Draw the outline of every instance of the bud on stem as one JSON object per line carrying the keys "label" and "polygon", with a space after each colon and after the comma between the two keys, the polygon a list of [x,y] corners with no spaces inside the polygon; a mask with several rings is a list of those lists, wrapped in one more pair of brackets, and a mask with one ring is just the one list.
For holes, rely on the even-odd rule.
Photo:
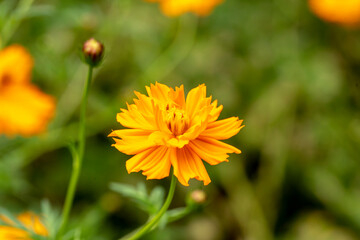
{"label": "bud on stem", "polygon": [[192,192],[191,193],[189,197],[189,202],[193,204],[200,205],[205,203],[206,199],[206,193],[204,191],[200,190],[196,190]]}
{"label": "bud on stem", "polygon": [[93,67],[95,67],[99,65],[103,57],[104,48],[103,44],[93,38],[91,38],[85,42],[83,46],[82,51],[84,55],[84,59],[86,63]]}

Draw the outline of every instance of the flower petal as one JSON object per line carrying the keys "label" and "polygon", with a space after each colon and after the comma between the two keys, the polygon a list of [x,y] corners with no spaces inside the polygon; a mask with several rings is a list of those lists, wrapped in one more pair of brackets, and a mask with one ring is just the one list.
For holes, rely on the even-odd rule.
{"label": "flower petal", "polygon": [[43,224],[38,216],[31,212],[24,212],[17,217],[20,222],[28,229],[34,232],[39,235],[46,236],[48,236],[48,232],[46,228]]}
{"label": "flower petal", "polygon": [[0,226],[0,239],[29,239],[29,234],[24,230],[18,228],[7,226]]}
{"label": "flower petal", "polygon": [[171,164],[169,158],[169,151],[167,147],[161,146],[163,147],[154,147],[146,150],[136,155],[131,158],[126,162],[126,166],[128,173],[135,172],[143,171],[143,175],[147,175],[149,179],[160,179],[168,176],[169,174]]}
{"label": "flower petal", "polygon": [[185,102],[184,90],[184,86],[182,85],[179,87],[175,87],[175,91],[172,90],[169,95],[170,95],[170,97],[176,104],[179,108],[184,109],[186,105]]}
{"label": "flower petal", "polygon": [[202,159],[212,165],[215,165],[222,162],[227,161],[228,155],[228,153],[240,153],[242,152],[238,149],[230,145],[211,138],[202,137],[191,141],[189,143],[189,148],[190,146],[195,153]]}
{"label": "flower petal", "polygon": [[209,176],[201,159],[190,147],[185,147],[184,150],[185,151],[187,155],[189,160],[188,162],[194,173],[196,173],[197,177],[195,176],[194,176],[196,179],[204,182],[204,185],[208,185],[211,181]]}
{"label": "flower petal", "polygon": [[244,125],[242,127],[241,125],[243,121],[238,119],[237,117],[232,117],[226,119],[213,122],[208,124],[206,130],[201,133],[199,137],[210,137],[218,140],[222,140],[227,139],[237,134]]}
{"label": "flower petal", "polygon": [[33,66],[33,60],[31,56],[23,46],[17,45],[13,45],[8,47],[7,47],[0,51],[0,86],[3,86],[2,81],[5,76],[9,78],[10,83],[21,84],[25,84],[30,82],[31,74],[31,70]]}
{"label": "flower petal", "polygon": [[169,93],[171,90],[172,89],[167,86],[156,82],[155,85],[151,84],[150,83],[150,87],[146,87],[147,92],[149,96],[159,102],[165,103],[169,101]]}
{"label": "flower petal", "polygon": [[191,126],[183,135],[179,136],[180,139],[187,140],[191,140],[196,138],[205,130],[207,126],[208,118],[210,112],[212,108],[211,106],[207,106],[205,107],[204,107],[198,111],[191,121]]}
{"label": "flower petal", "polygon": [[137,136],[135,137],[128,137],[121,139],[113,138],[116,143],[111,145],[115,147],[120,151],[128,155],[130,155],[137,154],[145,150],[153,147],[157,145],[154,142],[150,140],[148,136]]}
{"label": "flower petal", "polygon": [[217,107],[217,100],[214,100],[214,102],[210,104],[213,108],[210,113],[209,115],[210,115],[208,119],[208,122],[212,122],[217,120],[223,108],[223,105],[221,105]]}
{"label": "flower petal", "polygon": [[55,102],[52,97],[43,93],[35,86],[28,84],[12,84],[14,85],[7,86],[0,90],[0,133],[4,133],[8,135],[20,134],[24,136],[29,136],[41,133],[46,129],[47,124],[54,114],[55,108]]}
{"label": "flower petal", "polygon": [[157,104],[156,106],[154,106],[155,124],[157,128],[158,129],[163,132],[171,135],[172,133],[169,129],[165,121],[165,116],[163,115],[167,113],[161,110]]}
{"label": "flower petal", "polygon": [[134,99],[134,102],[137,107],[138,111],[140,111],[141,112],[143,116],[148,116],[146,117],[154,118],[153,114],[154,112],[153,106],[154,104],[152,98],[138,92],[134,91],[135,95],[139,98],[138,99]]}
{"label": "flower petal", "polygon": [[203,164],[200,158],[188,148],[185,147],[180,149],[178,148],[173,148],[173,154],[171,160],[174,170],[174,175],[178,178],[179,182],[185,186],[189,186],[188,182],[192,177],[198,180],[203,181],[205,185],[209,184],[211,181]]}
{"label": "flower petal", "polygon": [[[156,0],[160,2],[161,9],[162,11],[165,15],[173,17],[174,16],[178,16],[187,12],[192,12],[200,16],[205,16],[211,13],[212,9],[217,5],[221,3],[224,0],[180,0],[182,1],[176,0],[165,0],[167,1]],[[146,1],[150,1],[154,2],[154,0],[148,0]]]}
{"label": "flower petal", "polygon": [[128,110],[124,109],[120,109],[122,110],[122,112],[117,114],[117,121],[122,125],[125,127],[137,129],[150,130],[157,130],[156,126],[150,121],[143,116],[138,110],[136,105],[134,104],[130,104],[132,105],[128,105]]}
{"label": "flower petal", "polygon": [[167,141],[168,146],[180,148],[182,148],[187,144],[189,143],[189,140],[184,140],[177,138],[172,138]]}
{"label": "flower petal", "polygon": [[119,130],[115,130],[108,135],[108,137],[116,137],[123,138],[130,137],[143,136],[147,136],[153,132],[154,131],[150,131],[139,129],[121,129]]}
{"label": "flower petal", "polygon": [[186,111],[188,115],[188,116],[191,120],[201,108],[206,105],[206,86],[203,84],[195,88],[189,91],[189,92],[186,98]]}
{"label": "flower petal", "polygon": [[160,157],[160,154],[159,157],[159,161],[153,161],[154,163],[145,167],[143,167],[144,170],[142,174],[148,177],[146,178],[149,179],[161,179],[169,176],[171,166],[171,162],[169,156],[170,156],[170,152],[168,148],[166,147],[162,147],[161,150],[166,152]]}

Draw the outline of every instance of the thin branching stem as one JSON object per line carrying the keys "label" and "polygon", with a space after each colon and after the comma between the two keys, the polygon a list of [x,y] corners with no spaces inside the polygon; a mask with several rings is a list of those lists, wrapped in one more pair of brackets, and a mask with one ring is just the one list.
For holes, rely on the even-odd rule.
{"label": "thin branching stem", "polygon": [[175,175],[172,175],[170,187],[168,194],[168,195],[164,204],[157,214],[149,221],[145,224],[134,234],[127,239],[130,240],[134,240],[138,239],[142,236],[148,232],[154,227],[157,225],[161,218],[166,212],[170,205],[174,195],[176,183],[176,179]]}

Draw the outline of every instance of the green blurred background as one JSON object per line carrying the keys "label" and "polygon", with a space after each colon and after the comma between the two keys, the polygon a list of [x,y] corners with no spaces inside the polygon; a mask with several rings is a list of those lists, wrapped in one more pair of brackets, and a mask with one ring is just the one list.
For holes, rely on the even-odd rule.
{"label": "green blurred background", "polygon": [[[71,170],[71,156],[67,146],[77,138],[80,97],[87,69],[80,59],[81,44],[92,36],[103,42],[106,50],[103,64],[96,70],[90,93],[88,111],[87,145],[83,169],[71,217],[70,227],[80,227],[83,239],[117,239],[145,222],[147,216],[130,201],[109,190],[109,182],[120,182],[134,185],[144,181],[149,189],[157,185],[168,187],[169,179],[147,181],[140,173],[127,174],[124,161],[129,158],[111,146],[113,141],[107,137],[111,130],[120,128],[115,117],[117,112],[135,97],[133,90],[145,93],[145,86],[157,81],[173,87],[184,84],[186,92],[204,82],[207,86],[208,94],[225,106],[220,118],[239,116],[246,126],[238,135],[227,141],[244,151],[241,155],[231,155],[229,163],[212,166],[205,164],[213,183],[205,187],[199,182],[191,180],[190,187],[178,186],[171,208],[185,205],[185,195],[196,189],[202,189],[208,194],[208,201],[203,209],[148,235],[143,239],[191,239],[198,240],[227,239],[266,240],[270,239],[319,240],[360,240],[360,28],[350,28],[323,22],[310,12],[305,0],[227,0],[215,9],[209,17],[201,18],[189,14],[176,18],[168,18],[160,12],[158,5],[139,0],[50,0],[35,0],[32,7],[20,24],[7,45],[15,43],[25,46],[34,57],[33,82],[57,99],[57,111],[47,133],[39,137],[28,138],[0,136],[0,206],[16,213],[31,209],[39,212],[41,200],[48,199],[55,209],[61,210]],[[18,1],[2,0],[0,4],[0,28],[4,23]]]}

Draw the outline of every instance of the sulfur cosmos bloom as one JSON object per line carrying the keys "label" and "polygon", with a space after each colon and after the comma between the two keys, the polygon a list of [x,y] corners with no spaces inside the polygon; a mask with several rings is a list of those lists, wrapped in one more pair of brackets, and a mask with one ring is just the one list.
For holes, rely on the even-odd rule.
{"label": "sulfur cosmos bloom", "polygon": [[45,129],[48,122],[54,114],[55,105],[54,100],[52,97],[42,92],[30,82],[31,72],[33,65],[33,59],[23,47],[18,45],[12,45],[0,51],[0,134],[4,134],[9,136],[19,134],[19,135],[28,136],[34,135],[40,133]]}
{"label": "sulfur cosmos bloom", "polygon": [[165,15],[170,16],[178,16],[188,12],[191,12],[197,15],[201,16],[205,16],[210,14],[214,7],[220,4],[223,0],[147,0],[145,1],[152,2],[159,2],[162,11]]}
{"label": "sulfur cosmos bloom", "polygon": [[32,235],[44,236],[44,237],[48,236],[48,232],[46,228],[38,216],[33,213],[29,212],[21,213],[17,218],[18,224],[16,224],[11,220],[5,217],[0,215],[0,229],[0,240],[32,240]]}
{"label": "sulfur cosmos bloom", "polygon": [[341,24],[348,25],[355,25],[360,23],[360,0],[309,0],[309,4],[310,8],[316,15],[324,20]]}
{"label": "sulfur cosmos bloom", "polygon": [[217,101],[212,101],[212,97],[206,97],[206,86],[203,84],[191,90],[185,99],[184,89],[183,85],[174,89],[159,83],[146,88],[148,96],[135,91],[136,98],[133,104],[127,104],[127,109],[121,109],[122,112],[117,114],[117,121],[127,129],[115,130],[109,135],[116,141],[113,145],[121,152],[130,155],[136,155],[125,162],[128,173],[142,171],[142,175],[147,175],[147,179],[161,179],[168,176],[172,165],[174,174],[182,185],[188,186],[189,179],[194,178],[201,181],[206,185],[212,182],[204,166],[203,161],[213,165],[226,161],[229,153],[242,153],[239,149],[220,141],[231,137],[238,133],[242,127],[242,122],[236,116],[221,120],[217,120],[224,106],[217,106]]}

